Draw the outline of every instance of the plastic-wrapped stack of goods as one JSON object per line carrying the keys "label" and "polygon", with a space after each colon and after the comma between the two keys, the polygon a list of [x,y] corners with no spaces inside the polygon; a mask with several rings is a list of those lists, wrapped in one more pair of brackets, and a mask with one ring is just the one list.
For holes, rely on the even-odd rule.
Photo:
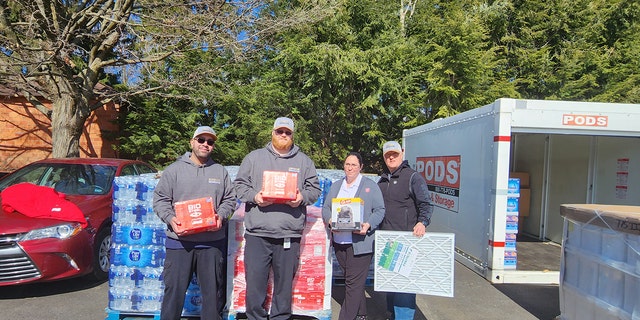
{"label": "plastic-wrapped stack of goods", "polygon": [[329,246],[326,229],[322,220],[320,208],[313,207],[307,210],[307,220],[301,243],[300,264],[299,271],[294,279],[293,303],[294,305],[294,310],[299,310],[299,314],[304,314],[315,315],[318,319],[324,314],[331,318],[331,290],[332,266],[327,258]]}
{"label": "plastic-wrapped stack of goods", "polygon": [[[300,264],[298,271],[294,279],[293,302],[292,308],[295,315],[310,316],[319,319],[331,319],[331,290],[332,268],[329,252],[329,246],[327,233],[321,217],[321,209],[314,206],[307,206],[307,220],[301,243]],[[227,286],[230,291],[229,312],[229,319],[234,319],[236,314],[245,312],[245,298],[246,288],[244,264],[244,229],[243,225],[244,213],[244,203],[237,210],[230,221],[229,228],[229,251],[228,282]],[[269,306],[271,302],[271,293],[269,293],[264,306]],[[267,291],[272,291],[272,278],[270,278]]]}
{"label": "plastic-wrapped stack of goods", "polygon": [[[126,314],[156,314],[160,312],[163,290],[162,273],[165,254],[165,230],[166,226],[157,216],[153,210],[153,193],[158,181],[154,173],[137,176],[126,176],[116,177],[114,181],[113,203],[111,261],[109,276],[109,298],[108,311]],[[197,303],[200,293],[195,279],[188,290],[183,313],[191,315],[199,315],[200,309]]]}
{"label": "plastic-wrapped stack of goods", "polygon": [[318,174],[319,184],[320,182],[320,187],[322,191],[316,202],[315,201],[314,206],[318,207],[322,207],[324,203],[326,197],[329,191],[332,184],[332,179],[327,176],[323,174]]}
{"label": "plastic-wrapped stack of goods", "polygon": [[184,303],[182,315],[187,316],[199,316],[202,308],[202,298],[197,280],[195,273],[194,273],[190,284],[186,292],[185,301]]}
{"label": "plastic-wrapped stack of goods", "polygon": [[504,269],[515,269],[517,265],[517,258],[516,239],[518,231],[520,184],[520,178],[509,178],[508,183],[507,202],[506,227],[504,257]]}
{"label": "plastic-wrapped stack of goods", "polygon": [[640,206],[585,204],[561,204],[560,213],[564,220],[564,228],[562,246],[563,251],[560,275],[560,308],[563,319],[584,319],[588,320],[605,319],[640,319],[640,232]]}

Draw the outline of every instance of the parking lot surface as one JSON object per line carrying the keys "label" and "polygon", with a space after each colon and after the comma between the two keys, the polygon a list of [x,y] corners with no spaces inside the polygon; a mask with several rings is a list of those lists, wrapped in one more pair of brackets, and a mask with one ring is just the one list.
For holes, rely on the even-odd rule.
{"label": "parking lot surface", "polygon": [[[455,270],[454,298],[419,295],[417,300],[418,308],[415,319],[442,320],[484,320],[517,319],[522,320],[533,319],[552,320],[560,315],[558,285],[552,285],[492,284],[460,263],[455,263]],[[93,320],[104,319],[108,316],[105,310],[108,303],[108,283],[92,283],[82,279],[74,279],[58,282],[7,287],[0,287],[0,320],[30,320],[37,319],[60,320]],[[368,300],[368,319],[373,320],[385,319],[384,307],[385,303],[383,294],[374,291],[370,286],[367,290]],[[336,319],[342,298],[343,287],[334,286],[332,291],[332,318]]]}

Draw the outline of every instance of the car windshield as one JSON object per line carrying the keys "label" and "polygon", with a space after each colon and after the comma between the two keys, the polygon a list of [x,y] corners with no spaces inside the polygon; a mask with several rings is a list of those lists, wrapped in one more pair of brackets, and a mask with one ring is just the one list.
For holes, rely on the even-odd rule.
{"label": "car windshield", "polygon": [[0,191],[7,187],[18,183],[27,182],[42,186],[54,187],[57,191],[70,195],[102,195],[106,194],[110,191],[117,167],[113,166],[78,164],[51,164],[41,163],[30,165],[12,173],[0,181]]}

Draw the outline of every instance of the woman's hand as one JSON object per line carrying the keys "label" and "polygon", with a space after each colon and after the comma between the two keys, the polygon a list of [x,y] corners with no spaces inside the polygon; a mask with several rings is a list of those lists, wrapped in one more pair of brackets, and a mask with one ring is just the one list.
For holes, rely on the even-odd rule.
{"label": "woman's hand", "polygon": [[354,233],[362,235],[366,235],[368,231],[370,228],[370,224],[366,222],[365,222],[361,224],[361,229],[359,230],[354,231]]}

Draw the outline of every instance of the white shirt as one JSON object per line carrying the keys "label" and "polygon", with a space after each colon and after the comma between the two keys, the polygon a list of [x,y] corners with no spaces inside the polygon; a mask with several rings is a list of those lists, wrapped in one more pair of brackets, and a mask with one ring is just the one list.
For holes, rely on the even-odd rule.
{"label": "white shirt", "polygon": [[[347,186],[346,178],[342,179],[341,187],[337,195],[338,198],[355,198],[358,189],[362,178],[360,173],[356,178],[354,182],[351,186]],[[350,244],[353,242],[352,237],[352,231],[339,231],[333,233],[333,241],[340,244]]]}

